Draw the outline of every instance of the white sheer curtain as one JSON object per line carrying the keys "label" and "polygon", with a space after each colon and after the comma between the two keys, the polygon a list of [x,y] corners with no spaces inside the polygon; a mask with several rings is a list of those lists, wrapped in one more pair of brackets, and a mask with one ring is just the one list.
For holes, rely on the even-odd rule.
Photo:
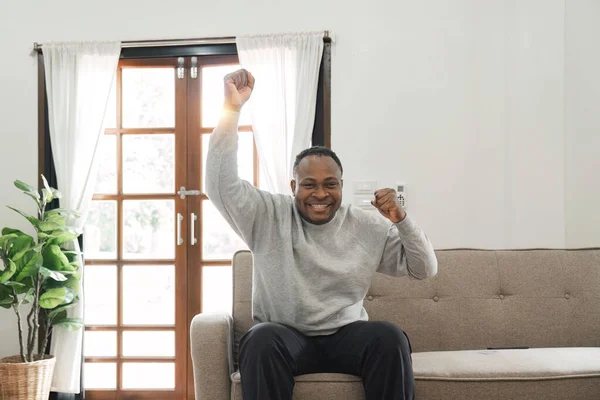
{"label": "white sheer curtain", "polygon": [[292,177],[292,169],[295,155],[310,145],[314,123],[319,70],[323,51],[323,31],[316,33],[282,34],[243,36],[236,39],[241,66],[251,72],[256,79],[256,85],[249,103],[252,118],[252,122],[262,173],[261,177],[265,182],[264,188],[273,193],[290,194],[289,182]]}
{"label": "white sheer curtain", "polygon": [[[85,43],[45,43],[43,48],[51,144],[57,179],[57,188],[63,195],[60,201],[60,207],[78,210],[82,216],[73,223],[78,228],[83,228],[91,202],[96,178],[95,156],[99,146],[104,116],[111,88],[117,67],[121,47],[120,42],[87,42]],[[80,385],[83,330],[69,331],[57,327],[53,331],[51,353],[57,357],[52,387],[52,391],[68,393],[80,393]],[[69,311],[69,317],[83,318],[83,289],[80,285],[80,303]],[[78,245],[75,241],[72,245],[78,251]]]}

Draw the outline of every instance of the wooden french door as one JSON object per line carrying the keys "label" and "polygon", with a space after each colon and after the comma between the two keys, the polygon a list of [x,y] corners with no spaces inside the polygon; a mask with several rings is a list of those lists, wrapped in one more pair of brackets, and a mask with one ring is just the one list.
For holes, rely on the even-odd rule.
{"label": "wooden french door", "polygon": [[[108,106],[104,133],[101,143],[98,179],[91,210],[84,230],[85,268],[85,289],[84,385],[87,399],[194,399],[189,337],[189,322],[198,312],[231,312],[232,300],[231,257],[235,251],[246,247],[218,213],[205,193],[203,176],[209,137],[218,120],[223,100],[223,76],[239,67],[236,56],[204,56],[120,61],[111,102]],[[258,185],[257,157],[247,110],[241,117],[238,158],[240,177]]]}

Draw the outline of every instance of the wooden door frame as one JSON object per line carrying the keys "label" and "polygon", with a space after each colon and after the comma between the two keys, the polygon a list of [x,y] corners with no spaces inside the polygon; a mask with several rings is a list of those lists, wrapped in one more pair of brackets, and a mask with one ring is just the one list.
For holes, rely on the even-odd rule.
{"label": "wooden door frame", "polygon": [[[107,128],[103,134],[113,134],[117,136],[117,195],[94,195],[95,200],[117,200],[117,246],[118,252],[116,260],[86,260],[86,265],[117,265],[117,325],[85,327],[86,331],[115,331],[117,335],[117,357],[82,357],[82,361],[101,362],[114,362],[117,366],[117,390],[85,390],[82,378],[81,389],[89,399],[136,399],[140,398],[157,399],[181,399],[186,397],[187,356],[189,352],[187,320],[187,258],[186,246],[175,246],[175,260],[123,260],[123,246],[122,226],[123,218],[122,200],[132,198],[138,199],[153,198],[175,198],[175,219],[178,212],[187,216],[187,203],[174,194],[155,195],[122,195],[122,163],[121,136],[136,133],[140,134],[153,133],[173,133],[175,138],[175,191],[187,182],[187,160],[177,162],[177,154],[185,154],[187,142],[183,140],[186,136],[187,110],[185,106],[187,99],[187,81],[175,78],[175,107],[180,109],[175,114],[175,127],[171,129],[122,129],[121,96],[121,77],[123,67],[147,68],[172,65],[176,74],[176,58],[167,59],[120,60],[116,73],[117,89],[117,129]],[[155,265],[175,265],[175,326],[123,326],[122,275],[123,265],[145,264],[149,262]],[[173,362],[175,366],[175,390],[148,390],[122,389],[122,365],[128,362]],[[164,331],[174,331],[176,347],[175,357],[123,357],[122,352],[122,331]],[[40,174],[39,185],[41,185],[41,175],[50,156],[47,152],[51,150],[46,138],[48,126],[43,54],[38,52],[38,167]],[[181,225],[182,233],[187,231],[187,221],[184,217]]]}

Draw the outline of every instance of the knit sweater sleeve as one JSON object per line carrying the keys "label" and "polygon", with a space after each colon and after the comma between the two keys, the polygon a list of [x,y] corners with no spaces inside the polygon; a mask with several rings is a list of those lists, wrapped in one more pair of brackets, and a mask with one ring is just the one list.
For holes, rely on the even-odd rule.
{"label": "knit sweater sleeve", "polygon": [[437,260],[433,246],[426,234],[422,231],[410,217],[406,216],[404,220],[399,223],[392,224],[388,232],[382,258],[377,271],[394,276],[407,276],[421,280],[437,275]]}
{"label": "knit sweater sleeve", "polygon": [[210,137],[205,174],[207,195],[217,209],[236,233],[240,236],[253,252],[264,252],[271,245],[269,237],[273,236],[272,225],[275,218],[275,210],[278,204],[282,202],[281,197],[258,189],[248,182],[240,178],[238,172],[237,152],[238,148],[238,132],[239,112],[224,111],[218,124]]}

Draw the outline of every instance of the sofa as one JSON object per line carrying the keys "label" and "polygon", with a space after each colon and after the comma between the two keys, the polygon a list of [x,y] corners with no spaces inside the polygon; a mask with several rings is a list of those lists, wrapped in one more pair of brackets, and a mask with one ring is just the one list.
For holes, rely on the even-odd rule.
{"label": "sofa", "polygon": [[[363,303],[371,320],[385,320],[398,324],[411,339],[416,400],[442,399],[481,400],[504,399],[585,400],[600,399],[600,249],[564,250],[511,250],[501,251],[460,249],[437,251],[439,270],[436,277],[421,281],[375,274],[370,290]],[[252,255],[247,251],[239,251],[233,258],[233,276],[234,294],[232,315],[202,314],[195,316],[191,324],[191,352],[194,374],[196,400],[242,400],[240,376],[236,370],[237,349],[241,336],[251,327]],[[338,374],[310,374],[296,377],[294,400],[311,399],[360,400],[365,398],[360,377]]]}

